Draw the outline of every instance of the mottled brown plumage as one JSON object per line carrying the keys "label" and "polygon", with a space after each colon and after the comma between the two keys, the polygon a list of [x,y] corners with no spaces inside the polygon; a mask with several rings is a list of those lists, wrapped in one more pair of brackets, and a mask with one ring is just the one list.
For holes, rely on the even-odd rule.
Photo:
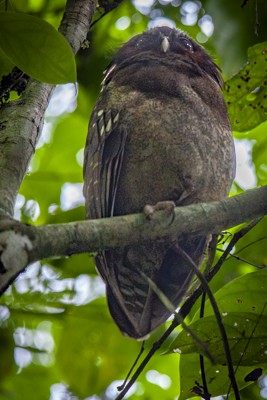
{"label": "mottled brown plumage", "polygon": [[[146,204],[154,204],[160,201],[171,200],[178,206],[204,201],[219,200],[227,196],[234,176],[234,151],[231,130],[221,90],[222,80],[219,70],[207,53],[183,32],[165,27],[157,27],[134,37],[120,49],[105,72],[102,91],[91,118],[85,151],[84,172],[84,193],[86,201],[86,215],[89,219],[141,212]],[[179,248],[188,253],[197,265],[201,263],[207,243],[207,237],[193,237],[184,235],[173,241],[146,242],[140,245],[102,252],[96,256],[97,269],[106,283],[108,303],[112,316],[124,334],[136,338],[143,338],[166,320],[170,314],[150,286],[145,276],[153,280],[176,308],[180,303],[192,279],[191,267],[179,252]]]}

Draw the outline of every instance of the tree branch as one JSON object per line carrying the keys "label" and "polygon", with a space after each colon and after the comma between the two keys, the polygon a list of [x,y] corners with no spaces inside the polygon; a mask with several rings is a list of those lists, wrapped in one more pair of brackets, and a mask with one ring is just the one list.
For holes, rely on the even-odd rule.
{"label": "tree branch", "polygon": [[144,214],[139,214],[54,225],[45,225],[37,227],[10,220],[0,222],[0,272],[1,276],[0,293],[4,291],[8,286],[28,264],[38,260],[87,252],[93,252],[105,249],[120,247],[148,240],[176,237],[182,234],[198,234],[217,233],[253,219],[267,214],[267,185],[224,200],[219,202],[201,203],[175,209],[175,217],[167,218],[165,211],[158,211],[152,221],[146,221]]}
{"label": "tree branch", "polygon": [[[7,103],[1,107],[0,112],[0,168],[1,172],[0,183],[0,216],[4,217],[13,215],[14,206],[17,194],[28,167],[30,161],[41,133],[43,122],[44,114],[55,86],[39,82],[31,79],[28,84],[26,90],[21,99]],[[75,53],[79,50],[81,45],[85,40],[90,26],[90,22],[95,10],[96,4],[96,0],[68,0],[65,13],[62,20],[59,30],[67,39]]]}

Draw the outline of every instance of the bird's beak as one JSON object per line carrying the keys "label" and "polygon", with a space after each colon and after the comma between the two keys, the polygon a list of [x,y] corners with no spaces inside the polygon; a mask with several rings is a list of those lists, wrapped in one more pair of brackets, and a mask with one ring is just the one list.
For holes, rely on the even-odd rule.
{"label": "bird's beak", "polygon": [[168,38],[165,36],[163,40],[162,39],[161,47],[164,53],[166,53],[168,50],[170,46],[170,44]]}

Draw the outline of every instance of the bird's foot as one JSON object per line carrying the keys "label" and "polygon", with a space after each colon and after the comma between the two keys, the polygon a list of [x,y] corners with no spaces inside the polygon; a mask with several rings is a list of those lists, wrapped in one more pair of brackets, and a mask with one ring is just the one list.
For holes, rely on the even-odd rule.
{"label": "bird's foot", "polygon": [[171,201],[161,201],[153,205],[148,204],[144,207],[143,211],[146,218],[146,219],[151,220],[153,219],[156,212],[161,210],[165,211],[168,216],[172,216],[172,218],[171,223],[172,223],[175,217],[175,212],[174,214],[175,206],[175,202]]}

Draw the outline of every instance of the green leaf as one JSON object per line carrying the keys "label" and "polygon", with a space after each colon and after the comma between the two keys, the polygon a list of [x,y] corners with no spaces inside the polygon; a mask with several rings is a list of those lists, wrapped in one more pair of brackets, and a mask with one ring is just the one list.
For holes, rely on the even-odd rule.
{"label": "green leaf", "polygon": [[[243,313],[249,312],[267,315],[267,299],[266,295],[267,281],[267,269],[259,269],[261,270],[244,275],[233,280],[221,289],[215,294],[215,298],[221,312],[224,313],[236,312]],[[205,309],[205,316],[213,314],[213,310],[208,300]],[[198,311],[195,315],[199,315]]]}
{"label": "green leaf", "polygon": [[[181,390],[179,400],[185,400],[197,395],[191,390],[198,385],[196,384],[202,385],[199,363],[199,356],[195,354],[190,354],[186,355],[181,355],[180,360],[180,368],[181,374],[180,378],[181,386]],[[205,373],[209,392],[213,397],[222,395],[227,393],[230,385],[230,382],[228,374],[228,368],[225,366],[212,365],[209,360],[205,359]],[[247,367],[242,366],[237,369],[235,376],[239,390],[240,390],[252,383],[244,381],[247,374],[251,372],[252,367],[245,366]],[[261,365],[266,371],[266,365]]]}
{"label": "green leaf", "polygon": [[5,54],[1,49],[1,46],[0,48],[0,80],[3,75],[6,75],[11,72],[11,71],[15,66]]}
{"label": "green leaf", "polygon": [[266,83],[267,75],[267,42],[263,42],[255,45],[248,49],[248,62],[242,70],[225,83],[224,94],[226,102],[228,106],[228,110],[233,129],[240,132],[250,130],[266,120],[267,112],[267,87]]}
{"label": "green leaf", "polygon": [[38,18],[23,13],[7,12],[0,12],[0,48],[9,60],[29,76],[43,82],[54,84],[61,84],[76,81],[76,71],[74,55],[70,46],[64,37],[47,22]]}
{"label": "green leaf", "polygon": [[[236,364],[239,358],[241,364],[246,364],[246,366],[239,366],[236,375],[237,382],[240,390],[248,384],[243,380],[247,374],[254,368],[250,365],[260,366],[261,361],[261,357],[266,360],[266,334],[266,326],[267,310],[266,301],[267,269],[262,269],[255,272],[249,273],[233,280],[222,288],[215,294],[215,298],[221,312],[228,315],[224,315],[224,321],[230,344],[233,360]],[[181,376],[181,393],[179,399],[184,400],[195,395],[192,391],[196,381],[201,383],[201,378],[199,370],[199,354],[181,354],[180,366]],[[228,388],[229,382],[227,367],[219,365],[213,366],[205,357],[206,372],[209,390],[212,396],[223,395]],[[203,326],[204,333],[211,342],[212,348],[211,352],[218,362],[222,362],[222,344],[213,314],[213,310],[208,300],[204,311],[206,316],[203,320],[207,322],[207,328]],[[183,338],[180,334],[171,346],[171,349],[181,349],[182,343],[178,342]],[[189,325],[191,329],[195,323],[201,329],[202,321],[195,318],[199,316],[199,309],[195,315],[193,324]],[[235,334],[239,339],[234,347]],[[218,350],[215,343],[216,337],[218,334]],[[253,337],[248,344],[249,337],[253,331]],[[246,350],[242,360],[240,354]],[[242,336],[244,329],[245,338],[244,341]],[[230,324],[231,331],[229,334],[229,328],[228,323]],[[193,351],[200,352],[195,347]],[[185,348],[182,351],[190,350]],[[206,340],[203,335],[202,340]],[[235,322],[239,325],[234,326]]]}
{"label": "green leaf", "polygon": [[[267,333],[266,329],[267,323],[267,316],[260,315],[252,313],[239,313],[233,312],[222,317],[226,331],[232,358],[233,364],[246,366],[251,365],[257,365],[260,363],[267,363]],[[206,346],[214,358],[217,364],[226,365],[226,358],[222,339],[215,316],[208,316],[192,323],[189,327]],[[179,350],[179,353],[185,354],[192,353],[200,353],[205,356],[202,350],[191,336],[186,331],[182,331],[173,342],[170,348],[174,352]]]}

